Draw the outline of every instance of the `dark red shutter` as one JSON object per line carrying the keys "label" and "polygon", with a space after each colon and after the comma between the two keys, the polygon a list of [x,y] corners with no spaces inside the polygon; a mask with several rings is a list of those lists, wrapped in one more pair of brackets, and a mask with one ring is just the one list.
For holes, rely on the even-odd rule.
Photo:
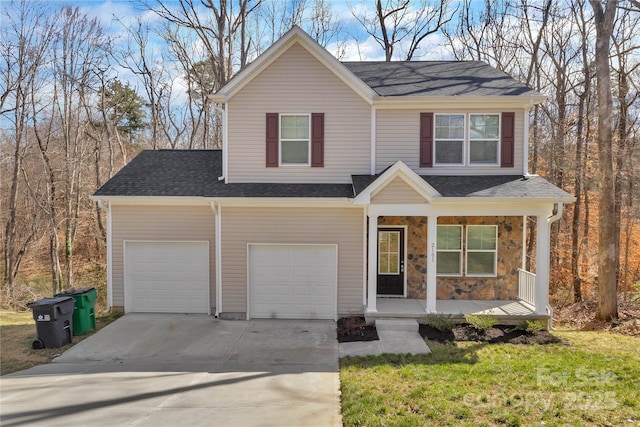
{"label": "dark red shutter", "polygon": [[324,113],[312,113],[311,118],[311,167],[324,167]]}
{"label": "dark red shutter", "polygon": [[420,113],[420,167],[433,167],[433,113]]}
{"label": "dark red shutter", "polygon": [[278,113],[266,113],[266,167],[278,167],[279,161],[279,117]]}
{"label": "dark red shutter", "polygon": [[514,151],[515,139],[514,135],[515,131],[515,113],[511,112],[502,112],[501,129],[501,167],[514,167]]}

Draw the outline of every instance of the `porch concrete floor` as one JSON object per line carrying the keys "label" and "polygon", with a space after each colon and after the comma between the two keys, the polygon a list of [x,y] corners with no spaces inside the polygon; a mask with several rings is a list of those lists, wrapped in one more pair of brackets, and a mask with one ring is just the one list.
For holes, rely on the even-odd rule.
{"label": "porch concrete floor", "polygon": [[[528,303],[520,300],[504,301],[506,300],[436,300],[436,309],[438,314],[450,315],[453,317],[471,313],[492,315],[501,319],[507,319],[518,320],[544,317],[535,314],[535,307]],[[373,319],[378,318],[393,317],[420,318],[425,316],[426,312],[426,301],[422,299],[388,298],[377,298],[377,313],[367,313],[366,317]]]}

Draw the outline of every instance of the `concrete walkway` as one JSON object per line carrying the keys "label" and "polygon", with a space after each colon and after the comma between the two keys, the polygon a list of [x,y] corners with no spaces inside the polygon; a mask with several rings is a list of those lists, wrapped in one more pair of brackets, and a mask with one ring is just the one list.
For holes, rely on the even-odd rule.
{"label": "concrete walkway", "polygon": [[379,319],[375,321],[379,341],[355,342],[339,343],[339,355],[341,358],[347,356],[360,356],[379,355],[384,353],[399,354],[426,354],[431,352],[424,339],[419,335],[418,330],[419,326],[416,320],[392,320]]}
{"label": "concrete walkway", "polygon": [[204,315],[154,315],[128,314],[70,349],[52,363],[1,377],[0,424],[4,426],[32,425],[65,426],[76,425],[117,426],[303,426],[308,425],[341,426],[341,419],[335,323],[331,321],[293,321],[279,320],[221,321]]}

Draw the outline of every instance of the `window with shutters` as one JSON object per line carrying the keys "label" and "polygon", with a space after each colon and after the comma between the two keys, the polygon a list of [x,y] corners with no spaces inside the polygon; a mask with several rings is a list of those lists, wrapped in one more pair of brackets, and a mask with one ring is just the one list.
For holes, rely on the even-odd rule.
{"label": "window with shutters", "polygon": [[280,114],[280,165],[302,165],[306,166],[310,165],[310,114]]}
{"label": "window with shutters", "polygon": [[500,145],[500,114],[434,114],[434,156],[436,165],[498,165],[498,152]]}

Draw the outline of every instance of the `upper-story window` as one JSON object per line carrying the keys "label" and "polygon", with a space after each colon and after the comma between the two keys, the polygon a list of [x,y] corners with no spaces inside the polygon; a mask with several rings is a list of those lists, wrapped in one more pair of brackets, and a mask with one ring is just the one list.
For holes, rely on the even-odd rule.
{"label": "upper-story window", "polygon": [[434,141],[435,165],[498,165],[498,151],[500,144],[500,114],[457,114],[435,114],[435,134]]}
{"label": "upper-story window", "polygon": [[310,114],[280,114],[280,165],[303,165],[308,166],[310,163]]}

